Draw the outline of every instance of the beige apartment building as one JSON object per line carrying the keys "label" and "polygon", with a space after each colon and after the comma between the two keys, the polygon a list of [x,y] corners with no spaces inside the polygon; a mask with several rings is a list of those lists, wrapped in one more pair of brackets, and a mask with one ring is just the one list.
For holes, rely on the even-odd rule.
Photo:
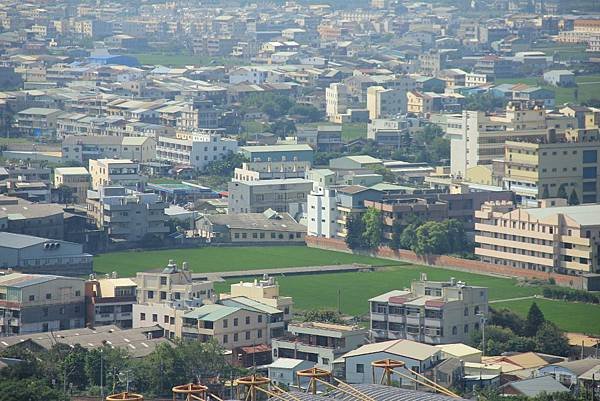
{"label": "beige apartment building", "polygon": [[201,306],[205,300],[209,299],[214,296],[213,282],[207,281],[192,280],[192,274],[185,261],[180,269],[174,261],[170,260],[167,266],[163,269],[156,271],[141,272],[137,273],[135,281],[137,285],[137,303],[133,307],[133,327],[150,327],[158,324],[166,330],[166,336],[170,338],[181,337],[181,328],[182,316],[192,308]]}
{"label": "beige apartment building", "polygon": [[566,206],[566,201],[562,199],[547,199],[539,201],[541,207],[526,209],[516,208],[512,202],[489,202],[483,205],[475,214],[476,221],[475,252],[483,262],[531,270],[577,275],[588,273],[595,273],[599,271],[600,223],[600,205],[596,204],[590,205]]}
{"label": "beige apartment building", "polygon": [[140,168],[139,163],[126,159],[89,159],[89,170],[91,177],[93,190],[97,190],[102,186],[111,186],[115,185],[122,186],[129,189],[142,190],[144,186],[145,180],[144,176],[140,174]]}
{"label": "beige apartment building", "polygon": [[185,313],[182,317],[181,338],[198,340],[205,342],[213,339],[225,348],[233,350],[240,347],[267,344],[270,340],[267,328],[268,319],[266,314],[254,309],[216,304],[208,304]]}
{"label": "beige apartment building", "polygon": [[75,203],[84,204],[86,203],[88,189],[90,189],[91,181],[91,176],[85,167],[60,167],[54,169],[54,187],[59,188],[63,186],[73,189],[73,198]]}
{"label": "beige apartment building", "polygon": [[367,89],[367,109],[369,113],[369,118],[373,120],[378,118],[395,116],[394,115],[406,113],[407,109],[407,98],[406,91],[401,89],[387,89],[382,86],[372,86]]}
{"label": "beige apartment building", "polygon": [[451,142],[451,173],[453,177],[464,178],[470,168],[480,165],[490,165],[494,160],[503,158],[505,154],[505,141],[523,141],[532,142],[544,140],[550,133],[554,133],[558,136],[562,135],[568,129],[576,128],[577,122],[575,118],[559,114],[549,113],[544,109],[537,106],[530,108],[520,103],[511,102],[507,105],[505,115],[493,115],[478,111],[464,111],[460,114],[447,116],[447,134]]}
{"label": "beige apartment building", "polygon": [[535,206],[537,199],[560,197],[569,199],[570,203],[594,203],[598,201],[598,194],[600,190],[598,179],[598,155],[600,151],[600,135],[598,129],[567,130],[565,136],[549,143],[535,143],[511,141],[506,142],[504,162],[504,186],[514,192],[521,204]]}

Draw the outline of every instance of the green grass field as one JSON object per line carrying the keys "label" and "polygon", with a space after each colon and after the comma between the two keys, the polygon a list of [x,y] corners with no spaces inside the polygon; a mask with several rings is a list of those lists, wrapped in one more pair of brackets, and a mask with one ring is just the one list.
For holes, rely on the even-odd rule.
{"label": "green grass field", "polygon": [[194,272],[204,272],[250,270],[286,267],[316,266],[361,263],[382,266],[403,264],[398,262],[344,253],[297,246],[277,246],[273,247],[213,247],[190,249],[182,249],[136,252],[121,252],[102,254],[94,257],[94,270],[99,273],[109,273],[115,270],[122,277],[135,276],[136,272],[158,268],[166,266],[169,259],[174,259],[178,264],[186,260]]}
{"label": "green grass field", "polygon": [[535,301],[542,311],[546,319],[555,323],[563,330],[573,332],[579,332],[589,334],[600,335],[600,305],[587,304],[583,303],[574,303],[551,300],[538,299],[534,300],[524,300],[504,302],[493,304],[494,308],[505,307],[525,317],[532,303]]}
{"label": "green grass field", "polygon": [[[547,85],[543,85],[541,87],[554,91],[556,95],[556,104],[561,105],[565,103],[580,103],[588,101],[593,98],[599,98],[600,84],[600,74],[594,74],[596,75],[576,76],[577,88],[570,88],[556,87]],[[496,80],[495,84],[512,83],[522,83],[535,86],[538,85],[538,78],[506,78]],[[576,89],[578,96],[575,100],[575,93]]]}
{"label": "green grass field", "polygon": [[[419,278],[421,272],[427,273],[428,279],[445,281],[453,277],[473,285],[489,287],[489,299],[494,300],[528,296],[541,293],[540,288],[527,286],[519,286],[516,280],[505,278],[485,276],[481,275],[425,266],[406,265],[401,267],[391,267],[383,271],[372,272],[323,274],[281,277],[277,277],[280,285],[282,294],[294,297],[296,308],[302,310],[306,310],[322,308],[337,308],[337,295],[340,290],[341,306],[342,312],[353,315],[362,315],[368,311],[368,299],[385,292],[396,289],[402,289],[410,286],[411,281]],[[217,291],[227,291],[230,284],[239,280],[232,280],[227,283],[219,283],[216,287]]]}

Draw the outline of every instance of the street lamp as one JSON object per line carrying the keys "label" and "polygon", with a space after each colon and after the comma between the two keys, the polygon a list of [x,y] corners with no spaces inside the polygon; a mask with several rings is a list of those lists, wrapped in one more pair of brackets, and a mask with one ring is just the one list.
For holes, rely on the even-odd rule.
{"label": "street lamp", "polygon": [[481,322],[482,326],[482,356],[485,356],[486,351],[485,334],[485,325],[487,320],[486,316],[482,313],[479,313],[475,315],[479,317],[480,317]]}

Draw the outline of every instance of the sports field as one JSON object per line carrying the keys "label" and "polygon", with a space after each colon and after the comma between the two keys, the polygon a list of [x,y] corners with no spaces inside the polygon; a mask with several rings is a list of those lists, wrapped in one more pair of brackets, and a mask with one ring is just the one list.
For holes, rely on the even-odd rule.
{"label": "sports field", "polygon": [[135,276],[136,272],[159,268],[167,265],[169,259],[173,259],[179,264],[186,260],[193,272],[233,271],[277,268],[334,265],[358,263],[382,266],[403,264],[399,262],[299,246],[275,246],[273,247],[215,247],[134,252],[121,252],[102,254],[94,257],[94,270],[98,273],[108,273],[115,271],[122,277]]}
{"label": "sports field", "polygon": [[[368,299],[388,291],[410,287],[411,281],[419,278],[421,272],[426,273],[429,280],[448,280],[452,277],[472,285],[489,287],[489,300],[494,300],[529,296],[541,293],[540,287],[519,286],[516,280],[507,278],[493,277],[425,266],[406,265],[406,266],[388,268],[384,271],[370,272],[321,274],[283,277],[277,277],[283,295],[294,297],[296,309],[305,310],[324,308],[337,308],[339,290],[341,312],[352,315],[361,315],[368,312]],[[217,291],[228,291],[228,285],[239,280],[232,280],[227,283],[220,283],[215,287]]]}
{"label": "sports field", "polygon": [[504,302],[493,304],[494,308],[505,307],[525,317],[533,301],[535,301],[542,311],[546,319],[555,323],[563,330],[588,334],[600,335],[600,305],[567,302],[559,300],[553,300],[539,299],[533,300],[524,300]]}

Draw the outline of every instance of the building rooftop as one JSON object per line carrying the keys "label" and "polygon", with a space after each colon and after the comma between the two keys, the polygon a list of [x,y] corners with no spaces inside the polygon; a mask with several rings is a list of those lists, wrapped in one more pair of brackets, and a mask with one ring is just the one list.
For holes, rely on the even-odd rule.
{"label": "building rooftop", "polygon": [[555,215],[562,214],[572,219],[579,224],[583,226],[589,226],[600,225],[600,204],[592,204],[588,205],[566,206],[555,207],[525,209],[524,211],[534,218],[541,220]]}
{"label": "building rooftop", "polygon": [[27,235],[21,234],[17,234],[5,232],[0,232],[0,248],[6,248],[21,249],[29,247],[34,245],[41,244],[45,243],[49,241],[57,241],[45,238]]}
{"label": "building rooftop", "polygon": [[308,151],[312,152],[313,150],[309,145],[305,144],[292,144],[288,145],[267,145],[247,146],[243,146],[239,149],[246,152],[281,152],[304,151]]}
{"label": "building rooftop", "polygon": [[198,319],[204,321],[216,321],[226,317],[242,309],[238,307],[234,307],[216,304],[208,304],[192,310],[183,315],[184,318]]}
{"label": "building rooftop", "polygon": [[511,382],[501,387],[512,387],[520,393],[528,397],[534,397],[543,392],[549,394],[560,392],[567,392],[571,391],[549,375],[518,381]]}
{"label": "building rooftop", "polygon": [[84,167],[58,167],[54,169],[54,173],[56,174],[65,175],[89,175],[89,174],[88,170]]}
{"label": "building rooftop", "polygon": [[30,274],[12,273],[0,277],[0,286],[3,286],[17,288],[23,288],[51,281],[58,279],[66,279],[79,280],[79,279],[60,276],[50,275],[36,275]]}
{"label": "building rooftop", "polygon": [[290,358],[278,358],[267,367],[271,368],[288,369],[293,369],[298,366],[307,361],[303,360]]}
{"label": "building rooftop", "polygon": [[298,223],[287,213],[277,213],[270,217],[262,213],[234,213],[230,214],[226,214],[206,215],[201,218],[206,219],[212,224],[225,226],[231,229],[264,230],[290,232],[306,231],[306,226]]}
{"label": "building rooftop", "polygon": [[441,350],[433,346],[408,340],[404,340],[400,339],[364,345],[355,350],[349,352],[342,356],[344,358],[378,353],[382,352],[418,360],[425,360],[433,356]]}

